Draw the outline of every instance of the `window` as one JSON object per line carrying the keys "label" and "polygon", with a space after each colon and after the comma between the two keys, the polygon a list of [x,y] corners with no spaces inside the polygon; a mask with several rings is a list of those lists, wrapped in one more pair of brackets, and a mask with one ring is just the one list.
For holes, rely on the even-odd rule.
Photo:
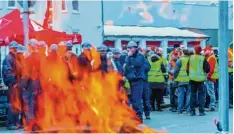
{"label": "window", "polygon": [[8,0],[8,8],[15,8],[16,4],[15,0]]}
{"label": "window", "polygon": [[72,6],[73,12],[79,12],[79,4],[78,0],[73,0],[72,2]]}
{"label": "window", "polygon": [[66,11],[66,1],[64,0],[61,1],[61,3],[62,1],[61,6],[62,11]]}

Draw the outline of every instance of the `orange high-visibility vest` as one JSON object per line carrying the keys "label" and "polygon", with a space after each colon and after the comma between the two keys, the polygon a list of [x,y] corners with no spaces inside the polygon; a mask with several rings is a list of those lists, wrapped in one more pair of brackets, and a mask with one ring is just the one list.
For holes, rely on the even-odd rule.
{"label": "orange high-visibility vest", "polygon": [[[174,60],[170,60],[171,68],[172,69],[174,69],[176,62]],[[169,74],[169,78],[172,79],[174,78],[174,76]]]}

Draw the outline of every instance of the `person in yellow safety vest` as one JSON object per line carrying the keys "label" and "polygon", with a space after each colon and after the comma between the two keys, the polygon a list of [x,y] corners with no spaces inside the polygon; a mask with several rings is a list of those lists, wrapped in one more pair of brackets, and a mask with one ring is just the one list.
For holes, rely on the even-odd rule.
{"label": "person in yellow safety vest", "polygon": [[[131,102],[131,90],[129,81],[125,78],[127,77],[124,77],[123,80],[124,80],[124,84],[125,92],[128,97],[128,103],[130,106]],[[124,64],[123,67],[124,72],[125,72],[125,68],[126,64]]]}
{"label": "person in yellow safety vest", "polygon": [[176,93],[175,95],[177,86],[174,80],[174,69],[176,62],[178,59],[180,54],[178,53],[180,52],[174,51],[172,55],[172,59],[169,62],[167,67],[168,67],[167,71],[168,70],[169,77],[168,84],[169,88],[168,86],[170,93],[169,91],[170,95],[170,101],[171,109],[169,109],[173,112],[176,112],[177,106]]}
{"label": "person in yellow safety vest", "polygon": [[[160,58],[160,59],[166,68],[167,64],[167,60],[164,56],[163,58],[163,49],[159,47],[157,47],[155,48],[155,52]],[[168,90],[167,92],[166,84],[167,86],[168,77],[168,73],[166,72],[164,73],[163,73],[165,80],[165,88],[162,98],[162,104],[164,104],[164,100],[163,96],[168,94],[169,92]]]}
{"label": "person in yellow safety vest", "polygon": [[232,41],[229,45],[228,54],[228,65],[229,79],[229,107],[232,108],[233,106],[233,43]]}
{"label": "person in yellow safety vest", "polygon": [[180,53],[178,53],[180,57],[181,55],[180,50],[181,52],[180,48],[180,44],[174,44],[174,46],[172,47],[174,47],[173,51],[169,53],[168,57],[168,61],[170,61],[172,58],[173,53],[178,52]]}
{"label": "person in yellow safety vest", "polygon": [[178,103],[177,112],[178,114],[182,114],[184,106],[186,109],[186,113],[189,113],[190,111],[190,92],[191,94],[189,83],[188,67],[189,55],[189,51],[187,49],[183,49],[182,51],[182,55],[176,62],[174,69],[174,75],[175,81],[178,87]]}
{"label": "person in yellow safety vest", "polygon": [[[158,110],[156,111],[162,111],[161,106],[161,104],[163,92],[165,85],[164,83],[165,81],[163,74],[164,73],[166,72],[166,69],[162,61],[158,55],[152,55],[150,59],[149,58],[149,62],[151,66],[150,72],[149,70],[148,75],[148,80],[151,90],[152,90],[151,95],[151,106],[153,111]],[[155,99],[157,103],[157,109],[155,107]]]}
{"label": "person in yellow safety vest", "polygon": [[[196,115],[195,109],[197,101],[197,97],[198,99],[199,107],[199,114],[200,116],[204,116],[205,115],[204,111],[205,103],[205,91],[204,82],[205,82],[207,77],[205,73],[209,73],[210,69],[209,68],[209,64],[203,55],[201,55],[202,48],[199,46],[195,46],[194,49],[194,55],[191,55],[189,61],[189,77],[191,89],[190,103],[191,115],[192,116]],[[197,96],[198,94],[198,97]]]}
{"label": "person in yellow safety vest", "polygon": [[207,81],[205,82],[207,93],[210,98],[210,102],[209,107],[210,111],[214,111],[215,109],[215,103],[216,99],[215,92],[214,84],[218,78],[219,77],[218,72],[218,65],[217,60],[214,54],[213,55],[213,50],[212,46],[209,46],[209,45],[204,48],[204,54],[209,64],[210,68],[210,70],[208,74],[207,75]]}

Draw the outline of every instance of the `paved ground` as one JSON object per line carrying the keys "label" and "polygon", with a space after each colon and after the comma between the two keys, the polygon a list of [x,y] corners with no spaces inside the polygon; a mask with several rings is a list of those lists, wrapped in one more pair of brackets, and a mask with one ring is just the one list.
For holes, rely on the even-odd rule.
{"label": "paved ground", "polygon": [[[167,107],[163,112],[152,112],[151,115],[152,120],[145,120],[144,123],[149,126],[155,129],[160,130],[165,130],[169,133],[213,133],[217,132],[216,126],[214,125],[213,120],[218,117],[218,113],[217,111],[213,112],[206,112],[206,116],[192,116],[184,114],[179,115],[176,113],[171,113]],[[231,108],[229,111],[230,121],[230,125],[229,123],[230,128],[230,132],[233,132],[233,111]],[[15,132],[19,133],[23,133],[23,130],[13,131],[6,131],[6,129],[4,128],[0,128],[0,133],[15,133]]]}
{"label": "paved ground", "polygon": [[[184,114],[178,115],[180,114],[170,112],[168,108],[161,112],[152,112],[151,120],[145,120],[144,123],[149,126],[158,130],[162,130],[163,129],[170,133],[213,133],[217,132],[216,126],[214,125],[213,121],[218,117],[218,113],[217,111],[213,112],[206,112],[206,116],[192,116]],[[229,111],[229,118],[230,122],[229,124],[230,128],[230,132],[233,132],[233,111],[231,108]]]}
{"label": "paved ground", "polygon": [[[217,128],[214,124],[214,119],[217,119],[218,115],[218,111],[212,112],[206,112],[206,116],[192,116],[184,114],[180,114],[170,112],[168,106],[169,102],[169,98],[165,98],[164,101],[165,102],[164,107],[165,107],[163,112],[152,112],[151,115],[151,120],[144,120],[144,123],[150,127],[155,129],[158,130],[165,130],[170,133],[213,133],[217,132]],[[233,111],[231,108],[229,111],[229,118],[230,122],[229,124],[230,132],[233,132]],[[18,133],[23,133],[23,130],[11,131],[7,130],[4,128],[0,128],[0,133],[13,133],[17,132]]]}

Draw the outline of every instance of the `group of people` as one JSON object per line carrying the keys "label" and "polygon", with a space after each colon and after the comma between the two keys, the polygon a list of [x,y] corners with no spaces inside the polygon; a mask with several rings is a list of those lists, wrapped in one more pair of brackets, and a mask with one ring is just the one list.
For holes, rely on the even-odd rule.
{"label": "group of people", "polygon": [[[40,77],[44,76],[42,67],[44,62],[52,63],[59,58],[66,65],[69,76],[68,78],[71,82],[82,79],[82,73],[77,73],[77,68],[82,72],[89,72],[99,70],[105,74],[111,71],[115,71],[122,75],[122,80],[119,81],[119,89],[124,91],[128,97],[129,101],[127,103],[135,110],[140,122],[143,122],[143,111],[147,120],[150,119],[150,111],[162,111],[163,96],[169,92],[170,98],[171,111],[181,114],[185,111],[193,116],[196,115],[195,109],[198,104],[199,108],[199,115],[203,117],[205,111],[206,97],[210,97],[208,106],[211,111],[215,110],[216,93],[215,89],[218,77],[218,65],[217,58],[214,54],[211,46],[207,46],[203,49],[199,46],[195,46],[193,53],[178,44],[174,44],[174,49],[167,57],[163,57],[163,48],[157,47],[151,50],[139,47],[136,42],[130,41],[127,46],[127,50],[122,51],[116,48],[111,49],[104,45],[101,45],[96,48],[91,44],[86,42],[82,44],[82,52],[79,56],[72,52],[72,42],[62,42],[48,46],[44,41],[38,41],[31,38],[27,48],[19,44],[15,41],[9,42],[9,53],[6,57],[3,62],[2,74],[4,83],[8,88],[9,108],[7,116],[8,119],[7,124],[7,129],[19,129],[22,125],[22,117],[25,117],[26,123],[30,123],[35,117],[35,111],[37,108],[37,96],[41,93],[43,88],[41,86],[43,82]],[[100,56],[101,63],[96,67],[91,52],[96,49]],[[232,73],[232,58],[229,65],[230,69],[230,76]],[[16,101],[21,103],[22,107],[15,106]],[[19,101],[15,95],[16,91],[19,91]],[[27,105],[27,110],[24,110],[24,105]],[[230,96],[230,104],[232,104],[232,99]]]}
{"label": "group of people", "polygon": [[[163,96],[169,92],[171,111],[180,114],[184,112],[194,116],[197,114],[195,109],[198,105],[199,116],[205,116],[205,107],[210,111],[215,111],[218,94],[218,77],[219,79],[218,70],[218,57],[211,46],[207,45],[203,50],[200,46],[195,46],[192,51],[184,48],[184,45],[175,44],[174,49],[167,57],[163,57],[163,50],[159,47],[154,48],[151,50],[146,50],[138,47],[138,45],[132,41],[128,43],[128,54],[123,66],[124,72],[125,83],[124,87],[129,90],[130,102],[133,108],[141,121],[143,121],[143,112],[147,120],[150,119],[150,111],[162,111]],[[233,100],[232,91],[232,64],[233,56],[229,57],[229,61],[228,65],[229,69],[229,87],[230,93],[229,97],[230,103],[230,107],[232,107]],[[230,45],[230,49],[232,49],[232,42]]]}

